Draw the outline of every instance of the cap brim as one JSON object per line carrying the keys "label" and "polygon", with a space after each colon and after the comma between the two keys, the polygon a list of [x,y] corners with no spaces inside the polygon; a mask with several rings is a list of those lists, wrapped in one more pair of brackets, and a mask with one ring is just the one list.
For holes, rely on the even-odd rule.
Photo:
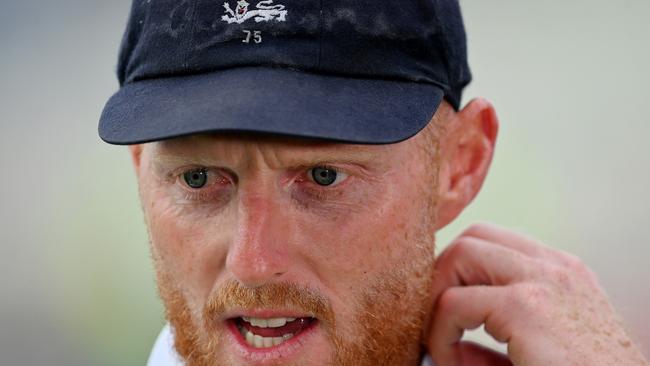
{"label": "cap brim", "polygon": [[439,87],[433,84],[388,80],[352,78],[311,73],[279,68],[243,67],[195,75],[169,77],[137,81],[124,86],[109,100],[102,113],[99,125],[99,135],[107,143],[123,145],[142,143],[201,133],[239,131],[322,139],[359,144],[383,144],[399,142],[416,134],[429,122],[443,98],[445,92]]}

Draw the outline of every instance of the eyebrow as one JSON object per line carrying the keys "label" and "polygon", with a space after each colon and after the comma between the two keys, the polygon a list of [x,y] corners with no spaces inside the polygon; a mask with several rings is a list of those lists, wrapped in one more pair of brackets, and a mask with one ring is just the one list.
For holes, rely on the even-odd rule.
{"label": "eyebrow", "polygon": [[[379,152],[370,145],[360,145],[330,142],[304,142],[300,141],[292,143],[281,151],[283,165],[290,166],[307,166],[321,163],[356,164],[366,164],[379,159]],[[227,153],[220,155],[210,152],[207,147],[197,147],[190,152],[182,147],[176,147],[176,142],[160,141],[155,154],[151,157],[155,164],[174,164],[178,165],[190,163],[209,166],[222,163],[229,158],[223,155],[228,154],[227,149],[221,149]]]}

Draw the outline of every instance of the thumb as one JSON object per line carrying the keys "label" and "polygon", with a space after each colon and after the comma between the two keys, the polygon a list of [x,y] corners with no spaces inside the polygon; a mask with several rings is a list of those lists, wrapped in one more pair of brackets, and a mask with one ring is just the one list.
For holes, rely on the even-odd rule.
{"label": "thumb", "polygon": [[504,355],[491,349],[473,342],[463,341],[452,346],[453,351],[448,354],[453,358],[448,360],[440,360],[435,357],[435,355],[431,355],[434,361],[434,365],[439,366],[513,366],[512,362]]}

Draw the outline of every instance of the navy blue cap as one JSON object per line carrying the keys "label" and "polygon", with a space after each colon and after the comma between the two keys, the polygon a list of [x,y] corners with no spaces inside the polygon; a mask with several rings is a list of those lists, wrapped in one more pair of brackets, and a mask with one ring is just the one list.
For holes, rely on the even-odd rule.
{"label": "navy blue cap", "polygon": [[415,1],[361,0],[134,0],[119,56],[118,73],[121,88],[106,104],[99,123],[99,134],[104,141],[114,144],[136,144],[199,133],[218,132],[253,132],[322,139],[351,143],[380,144],[399,142],[414,135],[428,123],[444,97],[454,108],[459,109],[462,90],[471,80],[467,59],[465,33],[458,0],[419,0]]}

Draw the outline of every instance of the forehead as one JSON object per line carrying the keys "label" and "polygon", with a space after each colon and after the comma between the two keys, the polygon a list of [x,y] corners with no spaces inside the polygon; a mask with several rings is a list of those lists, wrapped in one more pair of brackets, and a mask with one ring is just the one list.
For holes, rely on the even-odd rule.
{"label": "forehead", "polygon": [[299,159],[346,160],[356,160],[361,161],[384,160],[407,148],[408,143],[401,143],[385,145],[367,145],[355,144],[289,137],[269,136],[254,134],[199,134],[185,137],[161,141],[149,144],[149,148],[154,159],[178,159],[183,160],[187,158],[195,159],[239,161],[253,158],[257,156],[280,162]]}

